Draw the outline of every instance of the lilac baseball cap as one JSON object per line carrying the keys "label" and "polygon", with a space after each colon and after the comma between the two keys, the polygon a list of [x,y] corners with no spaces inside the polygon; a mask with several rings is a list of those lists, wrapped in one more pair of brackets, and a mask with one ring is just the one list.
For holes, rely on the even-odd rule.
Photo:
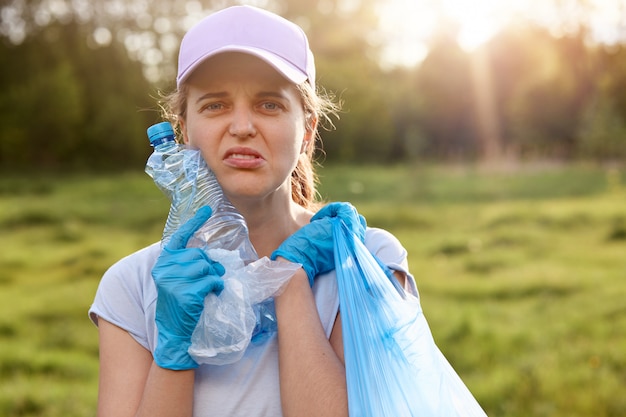
{"label": "lilac baseball cap", "polygon": [[181,43],[178,61],[177,87],[179,87],[202,62],[215,55],[224,52],[241,52],[253,55],[267,62],[286,78],[296,84],[300,84],[307,80],[315,88],[315,69],[314,58],[304,31],[297,25],[273,13],[251,6],[233,6],[207,16],[187,32]]}

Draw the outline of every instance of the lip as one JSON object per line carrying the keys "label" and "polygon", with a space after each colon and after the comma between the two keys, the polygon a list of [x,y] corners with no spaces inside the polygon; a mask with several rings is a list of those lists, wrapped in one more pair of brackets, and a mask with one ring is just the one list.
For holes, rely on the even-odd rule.
{"label": "lip", "polygon": [[223,161],[226,165],[234,168],[245,169],[250,169],[257,168],[262,165],[265,161],[261,154],[253,149],[246,147],[234,147],[229,149],[224,153]]}

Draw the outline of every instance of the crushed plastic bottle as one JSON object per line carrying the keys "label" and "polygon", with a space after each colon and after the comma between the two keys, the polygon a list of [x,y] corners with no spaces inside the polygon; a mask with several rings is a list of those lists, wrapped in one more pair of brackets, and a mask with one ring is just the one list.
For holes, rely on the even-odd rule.
{"label": "crushed plastic bottle", "polygon": [[246,264],[259,258],[248,238],[247,226],[243,217],[226,198],[214,174],[209,168],[198,150],[179,145],[175,140],[174,132],[169,122],[163,122],[152,126],[147,131],[150,142],[155,151],[149,158],[146,167],[146,172],[152,177],[156,184],[168,197],[172,203],[163,232],[162,245],[166,244],[174,232],[183,224],[193,217],[200,207],[208,205],[212,208],[213,213],[209,220],[196,232],[189,242],[188,247],[215,248],[239,251],[241,257]]}
{"label": "crushed plastic bottle", "polygon": [[207,165],[199,151],[177,143],[170,122],[162,122],[148,128],[147,133],[151,145],[154,149],[147,162],[145,170],[171,202],[161,242],[163,247],[179,227],[193,217],[200,207],[209,205],[214,213],[193,235],[186,246],[202,248],[213,259],[224,264],[226,271],[224,276],[225,288],[220,296],[210,295],[205,300],[205,308],[192,337],[191,356],[199,363],[220,364],[231,363],[239,359],[250,342],[261,343],[274,333],[277,328],[273,299],[299,266],[295,264],[272,261],[266,257],[259,259],[249,239],[247,226],[243,217],[226,198],[214,174]]}

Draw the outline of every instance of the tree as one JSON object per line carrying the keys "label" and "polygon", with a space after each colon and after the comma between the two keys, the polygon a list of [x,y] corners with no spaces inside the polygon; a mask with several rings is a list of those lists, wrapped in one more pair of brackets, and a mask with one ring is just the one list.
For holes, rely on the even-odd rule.
{"label": "tree", "polygon": [[424,150],[427,156],[457,159],[464,159],[478,156],[480,152],[477,142],[472,84],[468,57],[449,33],[443,33],[432,43],[429,55],[415,72],[416,79],[415,90],[411,93],[421,97],[422,104],[416,116],[427,140]]}
{"label": "tree", "polygon": [[118,44],[92,49],[87,44],[87,36],[83,27],[74,21],[65,24],[55,23],[30,36],[19,45],[0,43],[0,85],[5,86],[0,102],[0,114],[4,127],[0,144],[0,163],[5,170],[23,167],[53,169],[122,167],[144,162],[149,148],[144,140],[146,127],[155,116],[138,110],[148,108],[150,85],[143,77],[141,66],[128,60],[125,50]]}
{"label": "tree", "polygon": [[594,70],[593,74],[594,86],[592,98],[584,103],[585,106],[578,133],[578,157],[586,159],[591,158],[599,162],[614,162],[626,158],[626,99],[623,92],[626,87],[625,65],[626,51],[623,46],[607,47],[598,46],[594,50]]}
{"label": "tree", "polygon": [[593,92],[591,58],[585,45],[583,33],[555,39],[545,29],[529,26],[510,29],[490,43],[494,78],[496,86],[498,108],[502,109],[503,136],[508,147],[515,149],[517,154],[523,157],[560,158],[569,158],[575,155],[577,134],[585,107]]}
{"label": "tree", "polygon": [[376,57],[376,47],[371,44],[370,34],[375,32],[378,23],[374,8],[376,1],[370,0],[351,1],[331,0],[322,3],[318,1],[287,0],[279,3],[278,10],[285,16],[301,24],[306,31],[313,50],[315,54],[319,84],[336,95],[343,103],[343,110],[334,130],[321,132],[326,161],[353,161],[366,162],[386,160],[391,152],[392,134],[393,128],[389,103],[388,83],[378,64]]}

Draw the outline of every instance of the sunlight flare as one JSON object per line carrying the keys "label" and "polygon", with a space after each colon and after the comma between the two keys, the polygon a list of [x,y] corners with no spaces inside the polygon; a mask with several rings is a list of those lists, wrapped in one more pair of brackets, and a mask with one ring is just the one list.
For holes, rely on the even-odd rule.
{"label": "sunlight flare", "polygon": [[384,64],[390,66],[398,65],[411,66],[418,64],[427,56],[429,40],[442,31],[450,30],[454,35],[460,47],[470,53],[489,41],[508,26],[517,21],[533,22],[547,28],[557,36],[577,31],[581,24],[587,26],[594,41],[610,44],[625,40],[626,34],[626,0],[597,0],[556,2],[541,0],[392,0],[383,3],[379,11],[382,39],[385,46],[382,59]]}

